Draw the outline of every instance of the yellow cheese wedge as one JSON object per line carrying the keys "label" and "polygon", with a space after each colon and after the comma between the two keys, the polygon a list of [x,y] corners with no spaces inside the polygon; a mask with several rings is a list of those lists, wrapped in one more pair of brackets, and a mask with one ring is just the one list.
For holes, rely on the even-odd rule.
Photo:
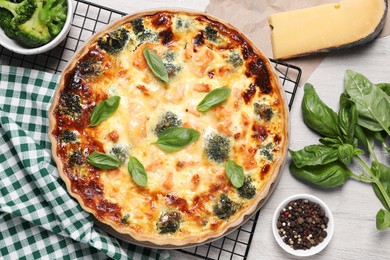
{"label": "yellow cheese wedge", "polygon": [[322,5],[304,9],[275,14],[269,17],[269,24],[273,29],[271,35],[274,59],[285,59],[293,57],[300,56],[360,45],[368,42],[377,37],[383,27],[387,11],[387,0],[343,0],[338,3]]}

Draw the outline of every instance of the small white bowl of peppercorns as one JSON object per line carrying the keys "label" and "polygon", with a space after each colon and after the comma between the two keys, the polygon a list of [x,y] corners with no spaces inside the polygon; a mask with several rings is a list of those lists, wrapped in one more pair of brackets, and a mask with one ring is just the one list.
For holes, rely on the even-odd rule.
{"label": "small white bowl of peppercorns", "polygon": [[327,205],[321,200],[313,195],[305,194],[297,194],[287,198],[279,205],[274,214],[272,224],[273,234],[278,244],[287,252],[293,255],[300,256],[310,256],[318,253],[326,247],[332,238],[334,227],[334,220],[331,212]]}

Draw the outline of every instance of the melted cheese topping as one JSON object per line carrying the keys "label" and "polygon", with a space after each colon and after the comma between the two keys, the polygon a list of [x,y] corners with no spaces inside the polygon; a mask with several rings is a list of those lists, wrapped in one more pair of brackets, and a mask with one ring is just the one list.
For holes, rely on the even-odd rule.
{"label": "melted cheese topping", "polygon": [[[161,32],[170,29],[174,37],[165,45],[155,40],[143,41],[135,34],[132,23],[126,23],[119,27],[128,30],[129,39],[124,49],[113,56],[100,49],[96,41],[90,47],[88,52],[99,50],[106,65],[103,74],[85,79],[96,100],[91,106],[83,106],[90,109],[102,99],[115,95],[122,97],[119,106],[113,115],[96,127],[79,129],[81,144],[90,142],[91,138],[101,144],[103,152],[108,153],[115,147],[120,147],[139,160],[145,167],[148,178],[147,186],[143,188],[134,183],[127,168],[128,157],[119,168],[112,170],[91,170],[103,190],[104,202],[115,206],[118,215],[97,216],[103,221],[110,219],[118,229],[145,237],[158,237],[169,238],[169,243],[177,244],[181,239],[189,237],[203,239],[220,228],[226,228],[228,222],[238,218],[267,192],[269,180],[273,180],[281,160],[287,140],[285,104],[267,60],[252,51],[248,57],[244,46],[233,40],[232,33],[238,34],[204,18],[179,14],[169,14],[162,17],[169,20],[168,26],[155,26],[157,15],[142,17],[144,28],[161,39]],[[230,142],[229,158],[244,168],[245,175],[249,176],[256,193],[253,198],[245,198],[232,186],[225,173],[224,165],[208,158],[205,145],[212,134],[224,135]],[[202,134],[197,141],[177,152],[164,152],[152,143],[158,139],[155,129],[162,117],[167,111],[179,116],[183,127],[196,129]],[[146,45],[157,53],[166,64],[173,65],[175,71],[167,84],[157,79],[147,65],[142,53]],[[195,108],[208,92],[221,87],[231,88],[231,94],[225,102],[202,114]],[[226,193],[235,206],[236,212],[224,220],[214,212],[221,195]],[[158,226],[166,212],[180,212],[180,227],[172,232],[163,232]],[[74,146],[68,145],[67,154],[60,156],[64,162],[65,171],[88,180],[88,174],[79,175],[69,163],[69,155]],[[85,149],[85,157],[94,149]],[[57,141],[63,145],[58,134]]]}

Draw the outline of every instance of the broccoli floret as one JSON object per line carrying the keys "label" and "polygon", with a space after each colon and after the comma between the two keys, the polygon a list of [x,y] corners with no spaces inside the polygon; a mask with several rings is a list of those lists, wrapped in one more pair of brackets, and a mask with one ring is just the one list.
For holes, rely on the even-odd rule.
{"label": "broccoli floret", "polygon": [[127,148],[120,145],[116,145],[111,149],[110,154],[114,156],[123,164],[126,160],[128,157],[128,150]]}
{"label": "broccoli floret", "polygon": [[9,0],[0,0],[0,7],[6,9],[11,12],[13,16],[12,21],[13,24],[16,25],[22,24],[29,20],[35,11],[37,6],[34,0],[24,0],[19,3],[16,3]]}
{"label": "broccoli floret", "polygon": [[145,28],[144,27],[144,26],[142,18],[138,18],[132,21],[131,22],[131,26],[132,24],[134,34],[138,35],[139,34],[143,32]]}
{"label": "broccoli floret", "polygon": [[162,60],[168,63],[170,63],[174,61],[175,60],[176,52],[172,50],[170,50],[166,51],[163,55]]}
{"label": "broccoli floret", "polygon": [[166,51],[168,52],[165,52],[162,58],[163,61],[168,73],[169,77],[172,77],[176,75],[182,69],[181,66],[174,63],[176,54],[174,51],[170,50]]}
{"label": "broccoli floret", "polygon": [[13,23],[12,22],[13,17],[12,13],[5,9],[1,8],[0,9],[0,27],[3,28],[4,32],[9,38],[13,39],[16,37],[15,32],[15,27]]}
{"label": "broccoli floret", "polygon": [[22,24],[16,25],[15,38],[18,42],[30,47],[37,47],[45,44],[51,40],[51,36],[49,32],[48,28],[39,18],[39,14],[42,9],[42,1],[37,1],[36,4],[36,8],[32,16],[26,22]]}
{"label": "broccoli floret", "polygon": [[205,29],[205,33],[207,38],[211,41],[216,42],[218,38],[218,31],[214,29],[209,25],[207,25]]}
{"label": "broccoli floret", "polygon": [[272,161],[273,159],[273,155],[272,150],[274,147],[273,143],[268,143],[268,144],[263,146],[259,149],[260,153],[261,157],[262,156],[269,161]]}
{"label": "broccoli floret", "polygon": [[60,138],[62,142],[67,143],[72,143],[77,141],[77,136],[75,132],[68,129],[64,130],[66,131],[63,131]]}
{"label": "broccoli floret", "polygon": [[213,132],[206,140],[206,144],[205,148],[206,150],[207,156],[210,160],[214,160],[218,163],[220,163],[224,162],[227,158],[229,154],[230,150],[230,141],[227,137],[214,133]]}
{"label": "broccoli floret", "polygon": [[81,75],[83,78],[99,76],[103,71],[104,69],[102,63],[103,59],[103,55],[98,50],[94,49],[91,49],[87,55],[83,57],[83,59],[78,62],[76,70],[77,76]]}
{"label": "broccoli floret", "polygon": [[143,42],[149,41],[150,42],[155,42],[158,40],[158,36],[157,34],[152,32],[150,29],[146,28],[145,27],[142,19],[140,18],[134,19],[136,20],[131,21],[131,26],[132,24],[134,34],[137,36],[138,41]]}
{"label": "broccoli floret", "polygon": [[173,233],[174,233],[179,229],[180,225],[181,214],[179,212],[171,211],[172,212],[167,212],[161,215],[156,225],[158,230],[160,234]]}
{"label": "broccoli floret", "polygon": [[168,76],[171,77],[175,77],[173,76],[177,75],[177,73],[181,71],[182,67],[180,65],[176,65],[172,63],[169,63],[165,64],[165,66],[167,70]]}
{"label": "broccoli floret", "polygon": [[240,66],[243,65],[243,61],[241,57],[238,53],[234,52],[232,52],[229,57],[228,59],[228,63],[229,62],[234,66],[232,67],[236,68]]}
{"label": "broccoli floret", "polygon": [[183,19],[180,17],[176,20],[175,24],[175,28],[178,29],[188,29],[191,25],[191,21],[187,19]]}
{"label": "broccoli floret", "polygon": [[264,104],[254,103],[254,111],[258,118],[266,121],[272,120],[271,119],[273,115],[273,111],[272,108],[268,105]]}
{"label": "broccoli floret", "polygon": [[172,112],[166,112],[161,118],[159,122],[154,130],[155,134],[158,136],[165,130],[172,127],[178,127],[182,126],[182,122],[180,118],[175,114]]}
{"label": "broccoli floret", "polygon": [[225,193],[221,194],[219,198],[218,203],[213,206],[213,209],[214,213],[218,218],[223,219],[227,219],[236,212],[239,207],[239,204],[236,203],[229,199],[229,198]]}
{"label": "broccoli floret", "polygon": [[58,35],[64,26],[67,16],[67,5],[65,0],[46,0],[41,11],[39,13],[39,18],[48,28],[51,36],[54,37]]}
{"label": "broccoli floret", "polygon": [[61,95],[59,103],[59,109],[65,113],[67,115],[73,118],[74,118],[80,115],[82,110],[81,103],[81,99],[79,95],[68,92],[66,92]]}
{"label": "broccoli floret", "polygon": [[158,41],[158,36],[155,32],[154,34],[150,29],[145,29],[144,32],[138,35],[137,34],[137,39],[141,42],[154,42]]}
{"label": "broccoli floret", "polygon": [[68,163],[70,167],[72,167],[76,165],[80,166],[80,165],[84,164],[84,161],[82,153],[80,149],[77,149],[70,153],[69,156]]}
{"label": "broccoli floret", "polygon": [[252,179],[250,176],[246,176],[244,180],[244,181],[243,185],[239,188],[238,189],[239,196],[246,199],[250,199],[254,197],[256,193],[256,188],[252,183]]}
{"label": "broccoli floret", "polygon": [[123,50],[129,39],[129,33],[126,29],[122,28],[121,28],[117,30],[109,33],[99,38],[98,43],[99,47],[111,54],[115,54]]}

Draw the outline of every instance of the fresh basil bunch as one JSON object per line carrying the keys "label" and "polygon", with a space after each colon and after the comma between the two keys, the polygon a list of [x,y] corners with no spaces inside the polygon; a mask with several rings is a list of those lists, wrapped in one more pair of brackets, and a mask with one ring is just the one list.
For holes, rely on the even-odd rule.
{"label": "fresh basil bunch", "polygon": [[[390,135],[390,84],[384,83],[375,85],[362,75],[348,69],[345,74],[344,85],[345,91],[340,97],[340,108],[338,114],[330,108],[319,98],[312,84],[305,84],[302,106],[303,119],[307,126],[322,136],[319,140],[321,144],[309,145],[298,151],[289,151],[292,158],[290,169],[293,175],[300,179],[324,188],[331,188],[342,185],[351,177],[364,182],[371,183],[376,194],[385,208],[378,211],[376,218],[376,225],[378,230],[383,230],[390,227],[390,168],[379,162],[373,150],[374,140],[378,140],[383,148],[390,154],[390,150],[387,141]],[[348,167],[352,160],[358,161],[364,171],[359,175],[352,172]],[[371,168],[360,156],[366,152],[358,147],[359,144],[367,150],[372,158]]]}

